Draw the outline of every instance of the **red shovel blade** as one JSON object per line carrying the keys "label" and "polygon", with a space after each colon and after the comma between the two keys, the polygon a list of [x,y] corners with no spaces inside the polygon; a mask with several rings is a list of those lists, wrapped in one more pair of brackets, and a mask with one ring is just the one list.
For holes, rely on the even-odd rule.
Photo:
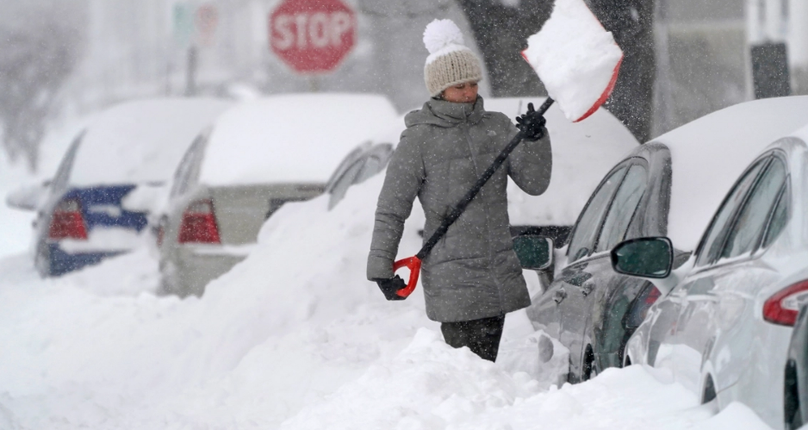
{"label": "red shovel blade", "polygon": [[528,38],[528,47],[521,55],[534,69],[546,87],[549,96],[554,99],[563,113],[570,121],[579,122],[595,112],[606,100],[614,88],[624,54],[616,43],[611,33],[606,30],[587,6],[584,0],[556,0],[551,17],[545,22],[540,31]]}
{"label": "red shovel blade", "polygon": [[406,298],[415,290],[419,277],[421,265],[421,260],[416,256],[411,257],[399,260],[394,263],[393,268],[394,272],[401,268],[406,267],[410,270],[410,276],[406,287],[401,289],[395,293],[401,297]]}

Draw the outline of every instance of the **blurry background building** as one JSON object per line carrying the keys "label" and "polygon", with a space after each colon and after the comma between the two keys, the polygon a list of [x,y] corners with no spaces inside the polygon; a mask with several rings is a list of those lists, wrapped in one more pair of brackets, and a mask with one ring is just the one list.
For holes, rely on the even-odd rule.
{"label": "blurry background building", "polygon": [[[474,37],[489,36],[484,54],[489,66],[499,64],[490,45],[502,39],[501,29],[513,28],[514,16],[525,18],[525,10],[544,10],[536,17],[549,14],[548,0],[342,0],[356,12],[357,37],[355,46],[333,74],[301,77],[273,54],[268,45],[268,16],[283,0],[25,0],[0,0],[4,13],[0,18],[0,34],[7,40],[23,40],[26,32],[34,35],[26,46],[54,45],[74,57],[60,62],[65,79],[40,92],[45,96],[9,98],[10,89],[0,94],[0,136],[7,151],[30,157],[34,166],[37,152],[21,150],[41,139],[38,133],[16,133],[22,137],[11,143],[14,122],[30,126],[38,114],[43,124],[61,114],[82,115],[125,99],[160,96],[211,95],[247,99],[265,94],[316,91],[372,92],[386,94],[401,111],[419,107],[428,95],[423,83],[423,66],[427,53],[421,41],[424,25],[436,18],[452,18],[466,34],[466,43],[479,53]],[[751,98],[782,93],[808,94],[808,2],[801,0],[586,0],[597,14],[611,23],[636,20],[636,26],[624,25],[618,39],[624,41],[653,28],[653,43],[633,46],[634,52],[653,51],[653,61],[642,60],[642,68],[654,77],[652,103],[632,105],[631,100],[621,100],[622,105],[637,108],[623,119],[628,125],[639,114],[647,118],[634,134],[642,139],[659,134],[715,110]],[[542,87],[519,76],[506,79],[515,68],[508,63],[482,82],[482,94],[537,96]],[[8,82],[25,49],[9,43],[0,51],[0,73]],[[45,100],[44,104],[28,110],[30,118],[13,117],[21,100]],[[634,97],[616,89],[617,98]],[[47,71],[45,78],[56,80],[56,75]]]}
{"label": "blurry background building", "polygon": [[[453,0],[417,0],[386,2],[375,0],[345,0],[356,11],[358,30],[357,44],[335,73],[321,76],[299,76],[273,55],[268,46],[268,15],[281,1],[273,0],[88,0],[88,16],[87,51],[73,83],[80,90],[72,94],[85,110],[119,100],[138,96],[199,94],[247,97],[251,95],[307,91],[350,91],[386,93],[401,110],[417,107],[428,96],[423,83],[423,65],[427,52],[421,41],[421,34],[426,24],[436,17],[450,17],[471,35],[462,13]],[[189,66],[196,70],[189,75]],[[189,89],[189,77],[194,82]]]}

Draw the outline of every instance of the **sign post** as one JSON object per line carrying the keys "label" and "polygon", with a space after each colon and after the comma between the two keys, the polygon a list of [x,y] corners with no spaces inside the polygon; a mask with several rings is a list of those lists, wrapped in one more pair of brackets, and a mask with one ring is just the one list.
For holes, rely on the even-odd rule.
{"label": "sign post", "polygon": [[285,63],[297,73],[308,75],[326,74],[334,71],[353,48],[356,40],[356,21],[354,11],[340,0],[285,0],[270,13],[268,24],[270,49]]}

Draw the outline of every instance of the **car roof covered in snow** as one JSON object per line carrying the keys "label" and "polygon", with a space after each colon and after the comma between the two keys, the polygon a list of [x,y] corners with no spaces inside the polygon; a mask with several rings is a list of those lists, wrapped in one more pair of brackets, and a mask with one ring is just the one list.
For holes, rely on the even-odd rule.
{"label": "car roof covered in snow", "polygon": [[209,98],[162,98],[131,101],[115,105],[92,116],[87,125],[71,169],[69,183],[78,186],[88,186],[106,184],[128,184],[165,182],[170,179],[179,161],[196,136],[221,113],[231,106],[232,102]]}
{"label": "car roof covered in snow", "polygon": [[291,94],[274,96],[241,104],[225,112],[214,124],[205,152],[198,182],[212,186],[284,182],[325,182],[347,153],[361,143],[376,135],[399,116],[389,100],[380,95],[362,94]]}
{"label": "car roof covered in snow", "polygon": [[671,152],[672,174],[670,208],[668,216],[668,235],[679,250],[695,250],[702,235],[724,197],[743,171],[758,154],[776,139],[790,135],[797,129],[808,123],[808,95],[751,101],[731,106],[702,117],[652,140],[666,145]]}
{"label": "car roof covered in snow", "polygon": [[[567,119],[558,107],[554,104],[545,115],[553,151],[553,169],[550,184],[545,193],[539,196],[529,196],[511,181],[508,188],[510,221],[512,225],[572,225],[591,194],[608,171],[639,143],[627,128],[609,112],[602,108],[584,121],[574,123]],[[485,98],[485,110],[502,112],[513,121],[516,116],[526,111],[528,103],[533,103],[536,108],[545,101],[544,97],[529,98]]]}

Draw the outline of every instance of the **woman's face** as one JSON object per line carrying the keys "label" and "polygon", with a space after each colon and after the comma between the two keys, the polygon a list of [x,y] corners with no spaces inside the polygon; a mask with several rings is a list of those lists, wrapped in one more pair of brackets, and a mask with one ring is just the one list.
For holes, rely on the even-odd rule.
{"label": "woman's face", "polygon": [[456,103],[468,103],[476,101],[478,90],[478,86],[477,82],[469,82],[457,85],[448,88],[443,91],[442,96],[443,100]]}

